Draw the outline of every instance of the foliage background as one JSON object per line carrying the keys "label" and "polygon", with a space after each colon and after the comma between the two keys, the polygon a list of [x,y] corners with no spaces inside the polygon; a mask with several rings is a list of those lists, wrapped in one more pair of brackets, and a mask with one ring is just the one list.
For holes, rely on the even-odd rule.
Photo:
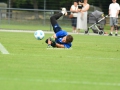
{"label": "foliage background", "polygon": [[[32,8],[36,9],[46,9],[50,10],[48,9],[52,10],[50,9],[58,10],[62,7],[66,7],[69,11],[70,6],[72,5],[74,0],[1,0],[1,2],[4,2],[8,4],[9,7],[9,3],[11,7],[14,8],[27,8],[34,9]],[[112,1],[113,0],[88,0],[88,3],[91,5],[93,5],[101,8],[106,15],[108,13],[108,9],[109,5]],[[120,1],[116,1],[119,3],[120,3]],[[47,7],[44,8],[44,5]],[[43,3],[47,3],[45,4]]]}

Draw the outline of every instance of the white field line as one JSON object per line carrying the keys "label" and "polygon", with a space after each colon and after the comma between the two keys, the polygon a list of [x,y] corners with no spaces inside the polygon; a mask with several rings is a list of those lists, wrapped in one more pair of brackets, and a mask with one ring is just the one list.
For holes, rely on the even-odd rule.
{"label": "white field line", "polygon": [[[0,32],[17,32],[30,33],[34,33],[36,31],[28,30],[0,30]],[[54,32],[48,31],[43,31],[46,33],[52,33]]]}
{"label": "white field line", "polygon": [[9,54],[9,53],[4,46],[0,43],[0,50],[2,53],[3,54]]}
{"label": "white field line", "polygon": [[52,48],[45,48],[48,50],[72,50],[72,48],[54,48],[50,47]]}
{"label": "white field line", "polygon": [[[34,33],[36,31],[28,30],[0,30],[0,32],[17,32],[20,33],[18,32],[27,33]],[[51,31],[43,31],[46,33],[51,33],[49,34],[53,33],[52,34],[55,32]]]}
{"label": "white field line", "polygon": [[0,80],[14,81],[21,81],[22,80],[32,82],[40,82],[44,83],[42,82],[47,83],[58,83],[62,84],[60,83],[65,84],[77,84],[90,85],[95,85],[99,86],[97,85],[110,86],[120,86],[120,83],[104,82],[96,82],[82,81],[74,81],[60,80],[50,80],[36,79],[27,79],[13,78],[0,78]]}
{"label": "white field line", "polygon": [[[25,32],[25,33],[34,33],[35,31],[32,30],[6,30],[6,29],[0,29],[0,32]],[[98,34],[92,33],[92,32],[88,34],[80,33],[79,34],[77,33],[68,32],[68,34],[76,34],[79,35],[80,34],[80,35],[98,35],[98,36],[108,36],[108,34],[104,34],[104,35],[98,35]],[[51,34],[51,33],[55,33],[53,31],[44,31],[45,33]],[[112,37],[117,37],[113,35]],[[118,36],[120,36],[119,34]],[[118,38],[119,38],[119,37]]]}
{"label": "white field line", "polygon": [[[21,32],[30,33],[34,33],[36,31],[30,30],[12,30],[0,29],[0,32]],[[80,34],[76,33],[68,32],[68,34],[72,34],[81,35],[90,35],[103,36],[108,36],[108,34],[100,35],[93,33],[86,34],[82,33],[78,33]],[[44,31],[45,33],[52,34],[50,33],[54,34],[54,32],[52,31]],[[117,37],[115,36],[113,35],[113,37]],[[120,36],[119,34],[118,36]]]}
{"label": "white field line", "polygon": [[[36,31],[30,30],[10,30],[0,29],[0,32],[21,32],[30,33],[34,33]],[[73,34],[80,35],[78,34],[82,35],[86,35],[83,33],[78,33],[80,34],[76,33],[68,32],[68,34]],[[52,33],[53,34],[55,32],[51,31],[43,31],[46,33],[51,34]],[[89,35],[99,35],[94,33],[93,33],[89,33]],[[109,35],[107,34],[103,35],[105,36]]]}

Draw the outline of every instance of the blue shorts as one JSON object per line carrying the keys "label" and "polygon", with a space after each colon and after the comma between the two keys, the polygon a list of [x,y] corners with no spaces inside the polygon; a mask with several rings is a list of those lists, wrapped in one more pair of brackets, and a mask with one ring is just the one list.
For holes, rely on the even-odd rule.
{"label": "blue shorts", "polygon": [[53,29],[56,34],[58,31],[61,31],[61,27],[57,24],[55,25],[54,25]]}

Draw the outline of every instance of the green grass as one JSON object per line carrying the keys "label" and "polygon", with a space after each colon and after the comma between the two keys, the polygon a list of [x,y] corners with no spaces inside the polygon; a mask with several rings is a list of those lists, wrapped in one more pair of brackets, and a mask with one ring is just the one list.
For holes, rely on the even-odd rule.
{"label": "green grass", "polygon": [[[39,24],[41,25],[36,24],[38,25],[24,24],[4,24],[0,25],[1,30],[2,29],[13,30],[35,30],[33,31],[38,30],[51,31],[52,31],[52,28],[50,24],[45,25],[41,24],[43,25]],[[62,28],[67,31],[70,32],[72,32],[72,27],[69,25],[70,26],[66,25],[62,25]],[[108,24],[106,27],[105,25],[105,30],[104,31],[108,33],[110,33],[110,28]],[[85,30],[80,30],[81,33],[85,32],[83,31]],[[89,30],[89,32],[94,32],[91,30]],[[118,31],[118,33],[119,33],[119,32]]]}
{"label": "green grass", "polygon": [[[45,21],[41,19],[35,20],[21,20],[23,19],[19,20],[21,19],[17,20],[16,19],[14,20],[15,19],[10,19],[10,21],[8,20],[1,20],[0,23],[0,29],[4,29],[15,30],[39,30],[39,29],[47,31],[52,31],[52,27],[51,26],[50,21],[51,20],[47,19]],[[62,20],[58,20],[58,22],[62,28],[63,29],[69,32],[72,32],[71,20],[70,19],[66,19],[66,18]],[[104,31],[109,33],[110,32],[110,28],[109,24],[106,24],[104,27]],[[93,24],[88,24],[88,27],[92,25]],[[79,32],[84,32],[84,30],[82,30]],[[93,32],[91,29],[90,32]]]}
{"label": "green grass", "polygon": [[[52,27],[49,25],[45,26],[47,25],[17,25],[13,24],[15,25],[4,24],[2,26],[1,24],[1,29],[14,30],[34,30],[34,31],[38,30],[51,31],[52,31]],[[72,32],[72,27],[70,26],[71,27],[65,26],[63,26],[64,30],[69,31],[67,32]],[[83,30],[82,31],[83,33]]]}
{"label": "green grass", "polygon": [[120,88],[120,44],[120,37],[118,36],[119,37],[111,36],[113,37],[105,36],[101,36],[85,35],[73,34],[74,38],[73,45],[72,49],[46,49],[47,45],[45,43],[45,39],[53,34],[44,34],[46,35],[44,39],[39,41],[34,38],[33,33],[26,33],[4,32],[0,32],[0,43],[8,50],[10,54],[2,54],[0,51],[0,86],[1,90],[119,90]]}

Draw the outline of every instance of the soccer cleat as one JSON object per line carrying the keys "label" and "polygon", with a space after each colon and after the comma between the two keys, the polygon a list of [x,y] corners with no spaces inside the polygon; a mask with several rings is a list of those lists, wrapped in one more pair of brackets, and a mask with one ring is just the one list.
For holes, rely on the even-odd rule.
{"label": "soccer cleat", "polygon": [[115,35],[116,36],[118,36],[117,32]]}
{"label": "soccer cleat", "polygon": [[111,32],[109,35],[110,36],[112,36]]}
{"label": "soccer cleat", "polygon": [[67,15],[67,11],[66,8],[62,8],[62,11],[60,12],[64,13],[62,14],[66,16]]}

